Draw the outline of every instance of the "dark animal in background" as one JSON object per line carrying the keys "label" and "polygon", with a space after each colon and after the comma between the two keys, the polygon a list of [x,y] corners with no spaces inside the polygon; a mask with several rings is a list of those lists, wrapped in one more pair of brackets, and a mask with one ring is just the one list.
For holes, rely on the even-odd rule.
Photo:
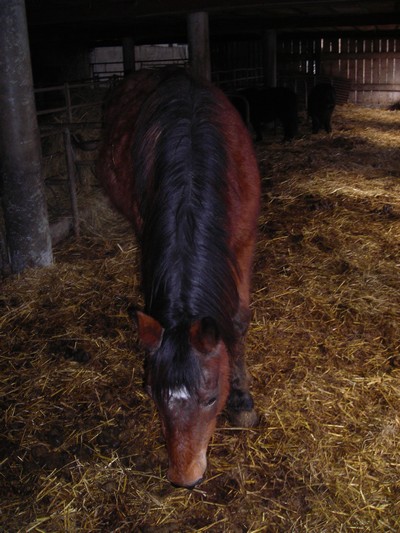
{"label": "dark animal in background", "polygon": [[233,424],[253,426],[257,419],[249,389],[243,353],[245,336],[250,319],[249,294],[252,262],[260,200],[260,178],[251,139],[238,113],[220,90],[208,83],[194,79],[183,69],[162,69],[158,71],[140,71],[125,80],[116,93],[106,114],[106,133],[97,168],[99,177],[116,207],[134,224],[141,247],[142,276],[145,310],[134,312],[140,338],[147,351],[145,370],[145,384],[158,409],[169,458],[168,478],[175,485],[193,487],[201,481],[206,468],[206,451],[219,413],[226,407]]}
{"label": "dark animal in background", "polygon": [[250,121],[250,112],[249,103],[246,97],[240,94],[236,93],[228,93],[227,95],[230,101],[238,111],[245,125],[249,128],[251,124]]}
{"label": "dark animal in background", "polygon": [[250,122],[256,135],[256,141],[261,141],[263,137],[262,132],[262,125],[277,120],[281,122],[284,132],[284,141],[291,141],[296,134],[298,127],[297,100],[297,96],[291,89],[284,87],[262,88],[250,87],[240,91],[240,95],[247,99],[249,106],[249,114]]}
{"label": "dark animal in background", "polygon": [[324,128],[327,133],[331,133],[331,119],[336,103],[336,93],[334,87],[329,83],[319,83],[312,88],[308,97],[308,114],[312,121],[312,133],[318,133],[321,128]]}

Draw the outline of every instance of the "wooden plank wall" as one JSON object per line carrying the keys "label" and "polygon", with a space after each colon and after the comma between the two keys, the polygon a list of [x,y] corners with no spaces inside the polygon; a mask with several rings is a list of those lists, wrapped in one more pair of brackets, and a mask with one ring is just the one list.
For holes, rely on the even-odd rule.
{"label": "wooden plank wall", "polygon": [[326,37],[311,37],[283,38],[278,41],[278,63],[279,75],[283,77],[294,76],[307,76],[312,75],[325,77],[334,81],[346,80],[350,86],[348,98],[350,102],[362,105],[381,106],[387,106],[400,101],[400,38],[390,37],[383,37],[379,38],[351,36],[351,37],[330,36]]}
{"label": "wooden plank wall", "polygon": [[[339,102],[343,103],[347,101],[361,105],[385,107],[400,101],[400,39],[392,36],[382,37],[355,34],[350,36],[292,35],[282,35],[277,38],[277,71],[278,84],[293,88],[298,93],[300,104],[306,104],[307,94],[312,86],[319,81],[332,81],[337,90]],[[253,41],[227,42],[214,43],[211,49],[213,80],[223,88],[230,90],[251,85],[260,85],[264,83],[263,68],[263,53],[261,40]]]}

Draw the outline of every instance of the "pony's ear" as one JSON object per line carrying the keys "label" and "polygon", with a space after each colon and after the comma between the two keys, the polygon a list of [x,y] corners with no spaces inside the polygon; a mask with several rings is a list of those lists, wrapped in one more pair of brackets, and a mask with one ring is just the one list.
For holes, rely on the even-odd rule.
{"label": "pony's ear", "polygon": [[210,318],[202,318],[204,319],[198,320],[191,325],[189,335],[191,345],[198,351],[206,355],[211,353],[214,350],[218,343],[220,338],[218,328],[214,320]]}
{"label": "pony's ear", "polygon": [[130,310],[130,316],[135,322],[137,326],[139,338],[144,347],[150,352],[155,352],[160,346],[162,341],[164,330],[158,321],[143,312],[136,310]]}

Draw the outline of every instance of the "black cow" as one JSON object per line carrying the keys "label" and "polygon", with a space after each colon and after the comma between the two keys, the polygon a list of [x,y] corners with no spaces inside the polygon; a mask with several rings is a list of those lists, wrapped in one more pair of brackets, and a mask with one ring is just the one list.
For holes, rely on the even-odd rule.
{"label": "black cow", "polygon": [[331,118],[336,102],[336,93],[334,87],[329,83],[319,83],[313,87],[308,96],[308,114],[312,120],[312,133],[317,133],[323,127],[327,133],[331,133]]}
{"label": "black cow", "polygon": [[262,141],[262,124],[271,122],[277,119],[282,123],[284,134],[284,141],[292,140],[297,132],[298,125],[297,108],[297,95],[291,90],[285,87],[263,88],[250,87],[240,91],[240,95],[247,99],[249,107],[249,119],[256,135],[256,141]]}

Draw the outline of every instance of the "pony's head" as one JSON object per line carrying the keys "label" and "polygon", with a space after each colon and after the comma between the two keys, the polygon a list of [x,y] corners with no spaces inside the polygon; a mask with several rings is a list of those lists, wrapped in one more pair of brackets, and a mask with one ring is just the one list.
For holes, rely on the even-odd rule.
{"label": "pony's head", "polygon": [[169,460],[168,478],[172,484],[188,488],[192,488],[202,480],[207,464],[206,454],[209,441],[215,428],[217,417],[224,407],[229,393],[229,359],[226,346],[219,334],[217,326],[213,320],[206,318],[197,320],[188,325],[165,330],[156,319],[138,311],[136,317],[140,339],[148,354],[145,376],[145,384],[156,404],[160,417],[167,448]]}

